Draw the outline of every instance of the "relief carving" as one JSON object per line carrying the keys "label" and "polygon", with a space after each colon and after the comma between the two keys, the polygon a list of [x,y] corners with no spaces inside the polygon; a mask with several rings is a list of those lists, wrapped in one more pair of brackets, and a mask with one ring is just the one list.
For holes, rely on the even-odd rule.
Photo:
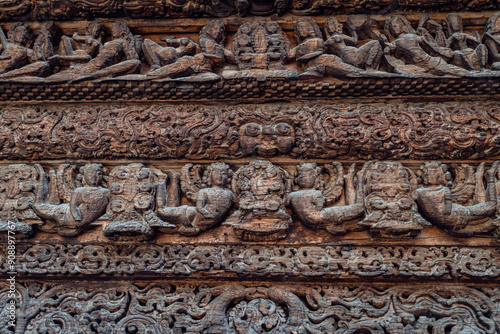
{"label": "relief carving", "polygon": [[[174,171],[167,171],[170,181],[170,187],[167,194],[165,187],[165,182],[161,182],[158,186],[157,196],[158,216],[167,222],[176,224],[178,234],[192,236],[197,235],[220,224],[228,214],[233,202],[233,195],[231,190],[227,189],[229,180],[232,173],[228,165],[221,163],[213,163],[206,170],[203,177],[201,177],[201,166],[189,164],[183,167],[180,174]],[[181,196],[181,188],[186,197],[196,204],[196,206],[180,206]]]}
{"label": "relief carving", "polygon": [[284,65],[290,50],[290,44],[279,25],[275,22],[268,22],[259,19],[252,23],[244,23],[238,30],[231,45],[231,51],[239,71],[225,70],[223,73],[224,78],[232,78],[259,77],[267,78],[274,77],[296,77],[296,70],[287,70]]}
{"label": "relief carving", "polygon": [[365,166],[366,170],[362,178],[364,192],[365,218],[358,224],[369,228],[371,235],[391,238],[398,237],[413,237],[419,234],[427,223],[419,214],[415,200],[415,191],[417,187],[417,179],[414,173],[410,169],[406,168],[399,162],[368,162]]}
{"label": "relief carving", "polygon": [[32,224],[41,224],[40,219],[32,209],[32,205],[35,201],[35,196],[39,179],[42,178],[39,172],[42,168],[38,165],[33,166],[24,164],[17,164],[13,165],[5,166],[0,167],[0,229],[3,238],[6,238],[8,231],[14,232],[16,238],[24,238],[31,237],[33,232]]}
{"label": "relief carving", "polygon": [[500,154],[500,119],[498,106],[495,102],[472,103],[450,103],[402,104],[398,105],[368,104],[332,105],[302,104],[294,106],[283,104],[261,105],[257,108],[249,106],[138,106],[131,109],[125,105],[111,106],[45,106],[2,107],[0,111],[0,158],[5,159],[141,159],[235,159],[250,156],[270,157],[287,155],[296,159],[360,159],[364,160],[415,159],[497,159]]}
{"label": "relief carving", "polygon": [[[293,190],[293,180],[286,168],[277,166],[266,160],[254,160],[234,170],[229,165],[219,162],[206,166],[187,164],[178,172],[170,170],[165,172],[138,163],[113,167],[107,177],[107,170],[97,164],[88,164],[80,168],[80,174],[76,175],[77,166],[60,165],[57,173],[52,170],[47,174],[40,165],[4,165],[5,203],[0,212],[4,215],[6,230],[9,219],[28,230],[25,234],[30,236],[32,229],[28,224],[40,225],[40,230],[68,237],[78,236],[93,225],[104,224],[103,233],[107,238],[116,239],[138,236],[147,239],[153,238],[157,230],[163,233],[176,233],[187,236],[196,236],[221,224],[232,228],[236,236],[246,241],[277,240],[287,237],[289,227],[293,220],[289,214],[292,210],[299,222],[312,229],[325,229],[334,236],[369,229],[371,236],[388,238],[415,237],[430,223],[455,236],[466,237],[477,235],[493,236],[499,233],[497,189],[500,183],[499,163],[495,162],[488,171],[484,180],[484,162],[474,175],[473,166],[453,166],[454,184],[448,184],[450,173],[446,173],[446,166],[436,161],[428,163],[418,172],[421,176],[420,184],[413,171],[399,162],[379,161],[368,162],[359,170],[353,163],[345,176],[343,166],[337,162],[320,167],[315,163],[302,163],[297,167],[296,186]],[[185,205],[188,201],[195,205]]]}
{"label": "relief carving", "polygon": [[[35,90],[34,84],[50,83],[47,87],[63,87],[63,93],[80,82],[88,82],[112,89],[124,89],[120,85],[109,88],[107,84],[128,82],[130,86],[147,82],[149,87],[179,87],[182,94],[188,92],[183,82],[200,85],[216,82],[237,82],[238,89],[249,94],[250,82],[281,81],[294,84],[297,90],[297,80],[312,84],[326,76],[346,81],[360,76],[372,79],[383,78],[384,82],[392,85],[400,79],[431,78],[445,77],[449,79],[460,77],[475,80],[481,77],[492,81],[500,75],[497,70],[496,13],[488,20],[484,35],[465,33],[460,14],[450,14],[440,23],[423,14],[416,31],[406,17],[399,15],[389,17],[385,23],[385,35],[379,32],[374,21],[366,15],[350,15],[345,23],[349,34],[344,34],[343,25],[334,17],[329,17],[325,23],[326,43],[317,22],[309,17],[299,18],[294,29],[297,44],[293,49],[279,23],[259,18],[241,25],[231,40],[230,51],[225,44],[225,25],[219,20],[209,21],[200,31],[198,44],[186,37],[164,38],[165,46],[133,34],[124,22],[113,22],[110,36],[102,36],[103,29],[98,22],[89,23],[85,35],[61,36],[56,24],[50,23],[41,28],[36,38],[30,38],[27,26],[18,22],[11,26],[7,38],[0,33],[1,54],[0,65],[0,80],[18,85],[23,93],[27,86]],[[360,44],[360,36],[365,39]],[[236,98],[231,95],[224,98]]]}
{"label": "relief carving", "polygon": [[172,228],[176,226],[163,222],[155,213],[156,178],[154,172],[150,169],[141,164],[131,164],[126,166],[118,166],[111,171],[108,180],[110,192],[110,200],[106,215],[100,219],[108,223],[103,228],[103,234],[107,237],[113,239],[118,239],[122,237],[129,237],[135,240],[138,238],[151,239],[154,235],[154,231],[153,227],[164,228]]}
{"label": "relief carving", "polygon": [[250,156],[257,155],[262,157],[269,158],[279,154],[286,154],[291,151],[295,143],[295,135],[293,127],[284,121],[274,125],[263,125],[253,122],[242,125],[239,136],[241,149],[245,156]]}
{"label": "relief carving", "polygon": [[[301,190],[293,192],[289,196],[290,205],[302,223],[313,228],[326,228],[327,231],[335,235],[343,235],[349,230],[359,230],[355,225],[350,228],[345,228],[343,223],[359,217],[363,214],[363,195],[361,192],[361,182],[359,180],[357,188],[354,183],[355,173],[355,164],[352,165],[348,173],[345,177],[345,195],[344,192],[344,176],[343,167],[338,163],[323,167],[328,171],[329,177],[328,182],[325,182],[321,168],[314,163],[303,163],[297,167],[298,173],[296,181]],[[338,202],[342,195],[344,195],[342,202],[346,204],[330,207],[324,207]],[[359,171],[358,176],[358,181],[360,178],[363,173]]]}
{"label": "relief carving", "polygon": [[[131,275],[138,277],[190,277],[195,279],[203,277],[230,278],[237,276],[241,278],[282,276],[313,279],[318,276],[330,279],[363,278],[394,278],[437,279],[444,281],[476,281],[480,279],[496,280],[500,278],[500,252],[498,247],[414,246],[331,246],[310,245],[306,246],[262,245],[195,245],[159,244],[150,243],[111,243],[87,244],[73,243],[69,244],[27,243],[18,244],[15,270],[25,277],[31,276],[63,274],[76,278],[87,278],[101,276],[127,277]],[[0,271],[5,275],[10,271],[6,257],[0,257]],[[6,252],[7,244],[1,249]]]}
{"label": "relief carving", "polygon": [[263,160],[256,160],[239,168],[234,174],[231,187],[238,205],[238,210],[223,224],[232,226],[236,235],[246,241],[273,240],[281,239],[286,237],[288,228],[292,220],[290,216],[286,213],[285,207],[288,195],[292,189],[292,180],[290,174],[284,169],[274,165],[271,162]]}
{"label": "relief carving", "polygon": [[[451,177],[446,165],[439,162],[432,162],[424,164],[422,179],[423,187],[416,189],[417,201],[420,211],[428,220],[439,227],[447,230],[450,234],[458,236],[470,236],[476,234],[490,234],[494,227],[490,218],[495,215],[497,207],[497,193],[495,175],[499,166],[497,162],[486,174],[487,186],[486,191],[483,186],[484,163],[479,166],[475,176],[472,167],[466,167],[466,176],[462,183],[451,189],[447,184]],[[460,205],[470,203],[474,205]]]}
{"label": "relief carving", "polygon": [[226,0],[215,2],[208,2],[200,0],[110,0],[88,1],[53,0],[10,0],[0,4],[0,20],[63,20],[85,18],[114,16],[119,17],[128,16],[132,18],[187,18],[207,16],[216,17],[226,17],[237,13],[242,16],[249,14],[258,16],[274,14],[282,15],[288,12],[294,15],[320,15],[328,14],[377,13],[381,14],[392,12],[412,11],[416,12],[426,10],[433,12],[461,10],[468,11],[493,10],[499,8],[498,3],[492,0],[465,0],[461,1],[449,0],[432,1],[428,0],[361,0],[353,2],[342,2],[330,0],[277,0],[273,1],[255,0]]}
{"label": "relief carving", "polygon": [[[87,164],[80,169],[80,173],[73,181],[71,173],[75,166],[70,167],[67,163],[59,166],[58,172],[50,171],[50,184],[49,186],[47,174],[40,168],[41,175],[36,194],[36,201],[32,207],[36,214],[44,220],[45,224],[41,226],[41,230],[47,232],[51,232],[55,230],[62,236],[76,236],[80,234],[105,213],[108,202],[109,190],[102,186],[103,178],[103,170],[102,165],[94,164]],[[61,198],[67,203],[59,204]]]}
{"label": "relief carving", "polygon": [[[495,288],[475,288],[464,286],[413,286],[402,284],[396,287],[340,286],[294,286],[266,285],[247,287],[240,285],[170,285],[162,283],[152,283],[145,286],[96,284],[76,285],[62,284],[58,286],[34,281],[17,286],[21,298],[16,330],[27,334],[48,332],[76,332],[77,328],[90,328],[97,332],[173,333],[177,332],[200,333],[326,333],[344,334],[360,332],[375,333],[434,332],[438,333],[451,332],[495,334],[500,327],[498,320],[498,301],[500,292]],[[8,288],[3,288],[0,295],[2,313],[8,314]],[[9,334],[14,332],[6,319],[2,319],[2,326]]]}

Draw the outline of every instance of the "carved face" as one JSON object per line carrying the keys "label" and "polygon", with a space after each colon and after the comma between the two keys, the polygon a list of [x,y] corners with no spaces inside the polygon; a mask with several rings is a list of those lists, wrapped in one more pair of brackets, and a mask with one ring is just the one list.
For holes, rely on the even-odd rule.
{"label": "carved face", "polygon": [[341,23],[334,17],[329,17],[325,22],[325,29],[328,36],[339,34],[341,34],[343,31],[343,27]]}
{"label": "carved face", "polygon": [[114,22],[112,25],[112,38],[115,39],[125,38],[130,37],[131,33],[127,25],[123,22]]}
{"label": "carved face", "polygon": [[247,155],[252,155],[257,154],[264,157],[271,157],[276,155],[279,153],[288,153],[292,148],[295,141],[295,134],[293,128],[288,123],[282,122],[273,126],[269,125],[265,125],[263,126],[256,123],[249,123],[243,126],[240,132],[240,142],[243,152]]}
{"label": "carved face", "polygon": [[444,22],[443,22],[447,30],[449,35],[456,33],[462,32],[463,28],[462,23],[462,19],[460,15],[455,13],[454,14],[450,14],[445,18]]}
{"label": "carved face", "polygon": [[410,24],[406,19],[406,18],[399,16],[395,16],[397,17],[392,17],[389,22],[389,31],[393,37],[399,37],[400,35],[413,32],[413,30]]}
{"label": "carved face", "polygon": [[314,188],[318,174],[317,168],[315,164],[311,164],[307,163],[309,164],[303,164],[299,169],[297,178],[297,182],[300,188],[303,189],[310,189]]}
{"label": "carved face", "polygon": [[214,167],[211,173],[210,178],[211,176],[212,186],[213,186],[225,188],[227,186],[228,178],[228,173],[226,168],[222,168]]}
{"label": "carved face", "polygon": [[89,186],[96,187],[100,185],[103,179],[103,177],[102,170],[100,166],[96,164],[89,164],[84,167],[84,177],[85,183]]}
{"label": "carved face", "polygon": [[442,185],[445,183],[446,179],[446,175],[440,163],[432,162],[427,164],[424,167],[423,182],[425,185],[429,185],[433,186],[438,185]]}
{"label": "carved face", "polygon": [[314,27],[308,22],[307,21],[303,21],[298,23],[297,22],[297,26],[298,36],[299,36],[301,40],[305,40],[311,38],[317,37],[315,33]]}
{"label": "carved face", "polygon": [[91,22],[88,26],[86,30],[86,34],[92,38],[95,39],[100,39],[100,37],[102,33],[102,27],[100,23],[98,22]]}
{"label": "carved face", "polygon": [[13,32],[13,41],[11,41],[15,44],[21,45],[23,46],[27,44],[28,40],[28,32],[26,27],[24,26],[17,26]]}
{"label": "carved face", "polygon": [[219,21],[215,20],[216,21],[210,21],[203,29],[203,30],[209,38],[213,39],[214,41],[218,43],[222,42],[224,36],[225,28],[223,24]]}

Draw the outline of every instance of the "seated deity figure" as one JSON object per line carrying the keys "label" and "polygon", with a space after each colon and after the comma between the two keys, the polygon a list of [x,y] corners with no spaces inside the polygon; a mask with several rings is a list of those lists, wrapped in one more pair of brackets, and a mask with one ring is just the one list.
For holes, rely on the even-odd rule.
{"label": "seated deity figure", "polygon": [[495,214],[497,203],[497,197],[495,181],[495,173],[491,168],[487,173],[487,185],[485,202],[479,203],[474,205],[466,206],[454,203],[454,196],[452,190],[446,184],[450,175],[446,171],[446,165],[436,162],[431,162],[424,165],[422,178],[424,187],[417,188],[416,193],[416,200],[421,214],[432,223],[438,227],[445,229],[451,234],[459,236],[470,236],[476,233],[487,232],[491,231],[493,228],[491,221]]}
{"label": "seated deity figure", "polygon": [[[356,191],[354,184],[354,172],[355,164],[352,165],[346,178],[345,196],[347,205],[342,206],[324,207],[329,202],[333,202],[342,194],[344,182],[343,181],[344,176],[341,167],[337,166],[337,180],[341,180],[335,185],[329,186],[325,186],[322,180],[322,170],[314,163],[302,163],[298,168],[298,173],[297,180],[300,190],[290,193],[289,198],[290,203],[295,213],[301,222],[306,225],[315,228],[325,228],[331,233],[335,235],[342,235],[348,232],[343,225],[343,223],[361,216],[364,211],[361,182],[359,182]],[[329,183],[333,183],[331,179]]]}
{"label": "seated deity figure", "polygon": [[139,58],[142,48],[142,37],[133,35],[126,24],[120,21],[112,23],[112,40],[105,43],[99,50],[97,56],[88,62],[83,64],[75,64],[68,70],[52,75],[46,79],[50,82],[59,82],[81,80],[88,80],[119,76],[129,74],[140,72],[141,62]]}
{"label": "seated deity figure", "polygon": [[45,27],[42,27],[41,32],[34,44],[37,48],[38,53],[26,46],[29,41],[29,31],[27,26],[22,23],[15,23],[10,28],[8,34],[8,39],[6,39],[4,33],[0,30],[1,53],[0,56],[0,79],[13,78],[13,77],[28,76],[43,77],[50,73],[50,63],[45,59],[42,47],[52,48],[52,43],[50,34]]}
{"label": "seated deity figure", "polygon": [[325,54],[325,43],[318,25],[312,18],[300,18],[295,26],[295,34],[298,45],[290,51],[290,57],[295,58],[297,62],[307,69],[299,77],[306,78],[320,78],[326,75],[336,77],[344,77],[348,75],[358,75],[365,72],[361,69],[346,63],[339,57],[333,54]]}
{"label": "seated deity figure", "polygon": [[[361,27],[355,23],[359,23],[358,20],[351,19],[355,16],[350,15],[347,22],[347,26],[352,36],[349,36],[343,33],[343,25],[334,17],[329,17],[325,22],[325,31],[328,39],[325,43],[325,48],[326,52],[336,55],[342,59],[346,63],[361,68],[369,70],[378,70],[383,54],[382,46],[379,41],[375,40],[370,41],[358,48],[358,36],[357,29]],[[363,15],[366,19],[360,23],[367,24],[367,17]]]}
{"label": "seated deity figure", "polygon": [[491,65],[490,69],[496,71],[500,70],[500,13],[494,13],[488,20],[486,24],[485,31],[483,37],[483,42],[486,46],[488,50],[489,58],[491,61]]}
{"label": "seated deity figure", "polygon": [[197,235],[221,223],[228,213],[233,201],[233,193],[227,188],[230,169],[225,163],[214,163],[208,167],[205,173],[207,188],[201,189],[193,183],[189,181],[189,169],[191,165],[184,167],[182,173],[183,182],[191,190],[187,192],[194,196],[196,206],[180,205],[181,195],[181,174],[169,170],[170,187],[167,193],[165,182],[161,182],[158,186],[157,200],[158,204],[158,216],[168,222],[177,225],[179,234],[191,236]]}
{"label": "seated deity figure", "polygon": [[[56,223],[56,227],[60,235],[72,237],[76,236],[89,227],[90,223],[94,222],[104,214],[108,203],[109,190],[102,186],[103,175],[102,172],[102,166],[97,164],[87,164],[79,170],[83,175],[83,184],[79,187],[73,189],[64,183],[64,179],[63,174],[68,165],[62,165],[60,169],[57,181],[55,179],[56,176],[54,172],[51,173],[51,183],[50,188],[47,181],[47,174],[40,178],[40,184],[37,188],[37,192],[33,209],[37,215],[43,219]],[[70,203],[57,204],[60,196]]]}
{"label": "seated deity figure", "polygon": [[385,43],[385,58],[390,66],[397,73],[410,77],[432,75],[470,76],[474,74],[462,68],[446,63],[453,58],[453,50],[445,47],[441,47],[425,38],[416,34],[410,23],[404,16],[397,15],[389,18],[386,22],[386,31],[395,39],[390,43]]}
{"label": "seated deity figure", "polygon": [[453,50],[453,57],[450,62],[451,64],[470,70],[478,70],[486,68],[488,60],[488,52],[486,46],[482,44],[480,39],[463,32],[463,28],[462,19],[460,15],[456,13],[453,13],[446,16],[445,20],[443,22],[448,38],[445,45]]}

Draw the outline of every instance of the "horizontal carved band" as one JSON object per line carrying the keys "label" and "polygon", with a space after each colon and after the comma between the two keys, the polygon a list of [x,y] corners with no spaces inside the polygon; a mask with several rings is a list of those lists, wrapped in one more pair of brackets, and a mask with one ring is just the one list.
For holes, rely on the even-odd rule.
{"label": "horizontal carved band", "polygon": [[3,2],[0,6],[0,20],[26,19],[39,20],[66,20],[84,18],[103,17],[107,18],[111,16],[139,18],[167,18],[208,16],[215,17],[223,17],[238,13],[241,17],[247,14],[256,15],[268,15],[276,12],[280,15],[289,12],[295,15],[312,15],[324,13],[374,13],[378,12],[385,13],[393,11],[430,10],[434,11],[465,10],[475,11],[482,10],[488,10],[500,8],[495,0],[471,1],[442,0],[438,2],[427,0],[418,1],[400,0],[362,0],[354,2],[325,1],[281,0],[274,1],[252,0],[227,0],[214,3],[200,0],[104,0],[96,1],[47,0],[42,3],[36,0],[10,0]]}
{"label": "horizontal carved band", "polygon": [[366,15],[355,15],[347,17],[346,28],[332,15],[324,23],[325,40],[317,22],[308,17],[299,19],[294,26],[296,43],[292,44],[278,23],[257,19],[240,25],[230,44],[225,44],[226,26],[219,20],[210,21],[201,29],[197,42],[185,36],[165,39],[165,44],[133,34],[124,22],[113,22],[108,42],[104,42],[104,27],[96,21],[89,24],[84,34],[76,33],[72,36],[63,36],[58,27],[52,22],[43,26],[36,37],[31,37],[28,27],[21,23],[11,25],[6,37],[0,28],[1,57],[0,62],[0,101],[35,100],[107,101],[150,100],[220,100],[353,97],[364,96],[393,97],[397,96],[490,95],[499,94],[500,62],[500,13],[495,13],[486,22],[483,34],[463,30],[462,17],[458,14],[448,14],[441,23],[431,19],[424,13],[417,28],[403,15],[388,16],[384,29]]}
{"label": "horizontal carved band", "polygon": [[[500,330],[498,301],[500,297],[500,291],[495,288],[475,288],[452,286],[403,286],[380,289],[363,286],[359,287],[339,286],[290,287],[276,286],[246,287],[239,285],[211,286],[173,286],[166,284],[151,284],[143,288],[129,284],[95,285],[59,284],[55,286],[33,282],[17,287],[19,294],[16,333],[158,333],[237,334],[260,333],[328,333],[337,334],[360,333],[474,333],[495,334]],[[9,314],[9,288],[0,293],[2,314]],[[9,316],[0,318],[0,327],[3,333],[13,333],[14,326],[9,326]]]}
{"label": "horizontal carved band", "polygon": [[[500,253],[498,248],[444,247],[419,247],[315,246],[294,247],[290,246],[232,246],[195,246],[140,244],[97,245],[39,244],[35,245],[20,243],[17,246],[17,255],[15,268],[10,268],[6,257],[0,257],[1,274],[8,275],[13,269],[22,276],[40,275],[82,277],[94,277],[98,275],[117,277],[126,277],[131,274],[137,277],[183,277],[187,275],[192,278],[203,277],[229,278],[234,276],[257,277],[271,277],[282,276],[313,279],[378,277],[382,278],[455,279],[500,278]],[[4,249],[1,254],[8,254]]]}
{"label": "horizontal carved band", "polygon": [[[163,233],[194,237],[223,225],[232,230],[231,237],[249,241],[268,241],[286,238],[295,219],[308,228],[319,231],[325,230],[335,236],[368,230],[372,237],[395,238],[417,237],[426,226],[432,224],[454,236],[469,237],[477,235],[498,236],[500,232],[499,213],[500,161],[488,166],[483,162],[477,167],[453,164],[449,166],[438,161],[428,162],[415,171],[396,161],[369,161],[361,167],[351,164],[346,174],[342,164],[335,162],[322,167],[315,163],[301,163],[293,170],[275,165],[267,160],[254,160],[235,169],[221,161],[207,166],[187,164],[182,167],[180,172],[149,167],[139,163],[117,166],[109,170],[101,165],[91,163],[81,166],[62,164],[55,170],[46,170],[40,165],[17,164],[0,167],[0,231],[16,232],[19,237],[31,237],[37,229],[67,237],[75,237],[88,230],[94,225],[103,225],[102,234],[109,239],[152,239],[156,234]],[[243,145],[257,150],[269,148],[269,142],[259,143],[254,135],[259,126],[252,122]],[[290,137],[285,136],[276,140],[277,149],[291,143]],[[281,123],[276,126],[277,131],[291,130]]]}
{"label": "horizontal carved band", "polygon": [[133,158],[152,159],[235,159],[253,155],[267,158],[284,155],[297,159],[478,159],[498,157],[500,153],[500,110],[497,103],[412,103],[395,105],[379,104],[300,104],[296,105],[278,104],[234,106],[129,106],[83,106],[75,105],[42,107],[36,106],[0,107],[0,159],[6,159],[108,159]]}

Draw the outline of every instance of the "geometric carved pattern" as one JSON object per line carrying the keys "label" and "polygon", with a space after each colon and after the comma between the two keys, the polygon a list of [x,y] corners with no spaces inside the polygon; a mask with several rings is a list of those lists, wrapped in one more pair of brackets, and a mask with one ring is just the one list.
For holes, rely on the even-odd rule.
{"label": "geometric carved pattern", "polygon": [[[63,275],[77,278],[107,276],[126,278],[129,274],[139,278],[177,277],[206,278],[210,277],[229,278],[237,276],[251,278],[284,276],[298,278],[314,278],[319,279],[344,278],[383,277],[387,279],[405,278],[449,280],[454,279],[466,280],[483,278],[500,279],[500,254],[498,248],[448,247],[442,246],[425,247],[419,246],[301,246],[229,245],[214,245],[200,246],[188,245],[130,244],[28,244],[18,244],[16,271],[23,276],[52,275]],[[0,260],[0,271],[5,274],[9,271],[6,257],[2,256]],[[2,249],[2,254],[8,253]]]}
{"label": "geometric carved pattern", "polygon": [[2,107],[0,111],[0,159],[108,159],[132,158],[155,159],[177,158],[200,159],[240,158],[255,155],[267,158],[280,155],[301,159],[319,158],[334,159],[480,159],[499,156],[500,152],[500,110],[497,103],[411,103],[387,106],[383,104],[301,104],[297,105],[275,104],[257,106],[159,106],[72,106],[34,106]]}
{"label": "geometric carved pattern", "polygon": [[[107,284],[56,284],[31,282],[17,287],[21,297],[16,332],[33,334],[38,333],[194,333],[242,334],[247,333],[329,333],[341,334],[354,333],[475,333],[494,334],[500,331],[499,309],[500,289],[448,286],[441,287],[400,285],[396,287],[338,286],[325,285],[319,286],[260,286],[224,285],[219,286],[152,284],[145,286]],[[3,314],[8,312],[5,302],[8,290],[0,293],[0,306]],[[14,333],[4,316],[0,325],[3,333]]]}

